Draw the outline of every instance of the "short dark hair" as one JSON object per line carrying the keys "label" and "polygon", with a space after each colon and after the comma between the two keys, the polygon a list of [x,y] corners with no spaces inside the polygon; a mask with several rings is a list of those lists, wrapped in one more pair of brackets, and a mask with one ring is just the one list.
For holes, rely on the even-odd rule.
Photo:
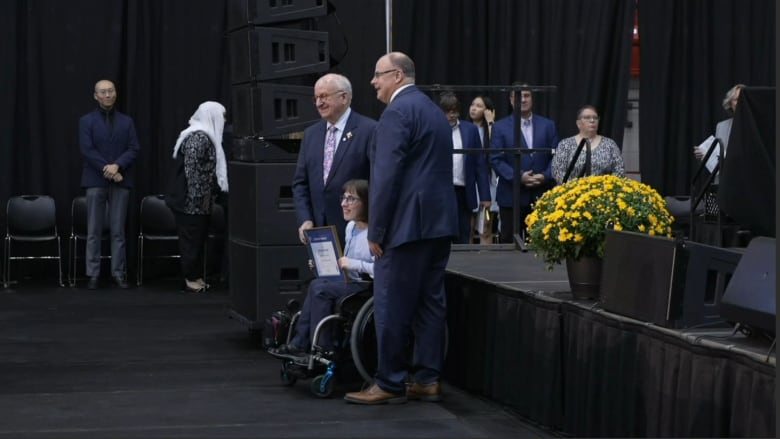
{"label": "short dark hair", "polygon": [[439,98],[439,107],[445,112],[453,111],[460,112],[460,104],[458,99],[456,95],[452,92],[446,91],[441,94]]}
{"label": "short dark hair", "polygon": [[369,190],[368,181],[364,179],[352,179],[345,182],[342,188],[344,192],[354,192],[363,204],[363,212],[357,220],[367,222],[369,217]]}

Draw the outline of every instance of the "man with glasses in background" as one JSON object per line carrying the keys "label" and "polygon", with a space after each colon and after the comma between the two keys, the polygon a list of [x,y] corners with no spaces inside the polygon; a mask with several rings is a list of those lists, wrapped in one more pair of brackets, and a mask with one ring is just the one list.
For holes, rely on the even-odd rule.
{"label": "man with glasses in background", "polygon": [[140,148],[133,120],[115,109],[117,95],[114,83],[108,80],[100,80],[95,84],[93,96],[100,106],[79,120],[79,143],[84,159],[81,186],[86,189],[87,217],[86,274],[89,278],[87,288],[94,289],[98,287],[101,265],[101,238],[104,220],[108,221],[110,228],[111,254],[111,274],[117,286],[121,288],[128,288],[126,273],[125,225],[130,191],[134,182],[134,164]]}
{"label": "man with glasses in background", "polygon": [[292,185],[300,241],[305,244],[306,238],[305,230],[320,226],[334,225],[339,235],[340,242],[345,243],[344,233],[346,225],[340,206],[343,185],[348,181],[354,179],[363,179],[368,180],[370,171],[369,150],[373,137],[376,121],[353,111],[350,107],[352,96],[352,85],[346,76],[331,73],[321,77],[315,83],[313,101],[322,119],[304,131]]}
{"label": "man with glasses in background", "polygon": [[[525,154],[521,157],[521,175],[515,177],[514,172],[515,153],[491,153],[490,158],[491,165],[498,178],[496,196],[501,224],[500,243],[514,243],[514,233],[519,232],[524,236],[525,218],[532,210],[532,205],[544,192],[555,184],[551,172],[552,154],[548,152]],[[491,135],[491,148],[552,149],[557,147],[559,140],[555,123],[551,120],[533,113],[533,95],[528,85],[522,82],[515,82],[512,87],[522,87],[517,92],[513,89],[510,93],[510,103],[513,109],[520,104],[521,128],[520,144],[515,144],[515,115],[511,114],[495,122]],[[519,212],[514,212],[514,178],[520,178]],[[515,231],[513,222],[516,214],[519,218],[520,231]]]}

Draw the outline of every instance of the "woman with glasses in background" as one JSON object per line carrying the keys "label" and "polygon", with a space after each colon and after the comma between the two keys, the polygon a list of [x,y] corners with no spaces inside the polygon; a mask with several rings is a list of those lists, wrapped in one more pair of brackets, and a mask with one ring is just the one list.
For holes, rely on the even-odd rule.
{"label": "woman with glasses in background", "polygon": [[[559,142],[552,160],[552,175],[559,185],[576,178],[593,175],[605,175],[609,174],[624,177],[624,164],[620,149],[613,139],[598,134],[599,116],[594,106],[586,105],[578,109],[576,123],[579,131],[577,135],[563,139]],[[576,160],[568,177],[565,179],[566,174],[569,169],[577,148],[585,138],[586,144]],[[589,167],[588,164],[588,152],[585,148],[589,149],[590,154]]]}
{"label": "woman with glasses in background", "polygon": [[[295,334],[289,343],[268,351],[273,355],[282,358],[294,359],[306,356],[311,347],[312,337],[319,321],[332,313],[333,306],[339,298],[367,289],[366,282],[360,282],[367,276],[373,279],[374,267],[374,259],[369,249],[367,236],[369,211],[368,202],[368,181],[360,179],[348,180],[343,186],[343,194],[341,198],[341,206],[344,220],[346,221],[344,256],[339,259],[338,264],[350,281],[316,278],[310,283],[300,316],[296,324]],[[324,352],[334,351],[333,333],[325,328],[320,333],[317,342]],[[312,269],[314,264],[310,259],[309,264]]]}

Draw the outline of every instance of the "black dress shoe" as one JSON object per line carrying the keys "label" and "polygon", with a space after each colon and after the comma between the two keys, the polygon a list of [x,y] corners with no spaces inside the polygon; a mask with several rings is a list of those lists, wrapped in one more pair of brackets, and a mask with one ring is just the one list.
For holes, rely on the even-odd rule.
{"label": "black dress shoe", "polygon": [[128,289],[129,285],[125,278],[122,276],[115,276],[114,279],[118,287],[124,289]]}
{"label": "black dress shoe", "polygon": [[99,280],[100,279],[96,276],[92,276],[94,277],[89,277],[87,284],[87,289],[94,290],[98,288]]}

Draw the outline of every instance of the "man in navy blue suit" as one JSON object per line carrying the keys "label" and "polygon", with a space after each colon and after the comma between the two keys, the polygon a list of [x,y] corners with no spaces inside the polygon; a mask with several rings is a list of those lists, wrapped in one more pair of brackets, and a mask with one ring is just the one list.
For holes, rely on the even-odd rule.
{"label": "man in navy blue suit", "polygon": [[[452,182],[452,130],[439,107],[414,85],[415,69],[413,61],[403,53],[393,52],[380,57],[371,83],[377,91],[377,98],[387,105],[377,125],[369,197],[371,209],[368,232],[369,247],[376,258],[374,268],[374,312],[378,349],[378,365],[374,383],[364,391],[347,393],[344,400],[360,404],[404,403],[409,399],[441,401],[440,376],[443,362],[446,307],[444,286],[445,270],[449,257],[452,238],[457,235],[456,203]],[[412,382],[407,388],[408,360],[413,360]],[[414,342],[413,359],[407,359],[408,347]]]}
{"label": "man in navy blue suit", "polygon": [[[455,190],[458,213],[458,237],[455,242],[461,244],[471,243],[473,232],[471,224],[472,215],[476,207],[489,208],[491,203],[488,165],[484,153],[453,153],[453,185]],[[459,119],[460,111],[460,104],[456,95],[451,92],[443,92],[439,99],[439,106],[445,113],[452,129],[453,149],[482,149],[478,128],[473,124],[467,121]]]}
{"label": "man in navy blue suit", "polygon": [[350,81],[342,75],[330,73],[323,76],[315,82],[313,99],[322,120],[307,128],[304,132],[292,185],[293,194],[299,229],[299,238],[302,243],[306,243],[305,230],[315,227],[334,225],[339,235],[341,244],[345,242],[344,232],[346,225],[341,208],[340,198],[344,183],[353,179],[369,179],[370,170],[369,151],[376,125],[376,121],[351,110],[352,88]]}
{"label": "man in navy blue suit", "polygon": [[130,191],[134,182],[133,166],[140,148],[133,121],[130,117],[116,110],[114,106],[117,96],[114,82],[107,80],[100,80],[95,84],[93,96],[100,106],[79,120],[79,143],[84,159],[81,186],[86,189],[87,217],[86,274],[89,278],[87,286],[90,290],[97,288],[100,273],[101,251],[101,240],[104,218],[108,218],[111,240],[111,273],[117,285],[122,288],[129,288],[126,278],[125,226]]}
{"label": "man in navy blue suit", "polygon": [[[494,153],[490,155],[491,165],[498,177],[496,196],[501,224],[500,243],[514,243],[513,215],[519,215],[521,229],[525,229],[525,217],[531,212],[533,203],[548,189],[555,185],[551,173],[552,153],[524,153],[521,158],[521,186],[519,212],[514,212],[513,205],[514,200],[513,189],[515,155],[510,153]],[[559,140],[555,123],[551,120],[532,113],[533,97],[530,89],[522,89],[516,93],[514,89],[510,93],[510,102],[513,108],[517,105],[515,96],[520,95],[521,136],[519,143],[521,149],[548,148],[556,148]],[[515,129],[515,115],[511,114],[495,122],[491,135],[491,148],[509,148],[516,147],[514,135]],[[520,87],[528,85],[519,82],[512,85]]]}

